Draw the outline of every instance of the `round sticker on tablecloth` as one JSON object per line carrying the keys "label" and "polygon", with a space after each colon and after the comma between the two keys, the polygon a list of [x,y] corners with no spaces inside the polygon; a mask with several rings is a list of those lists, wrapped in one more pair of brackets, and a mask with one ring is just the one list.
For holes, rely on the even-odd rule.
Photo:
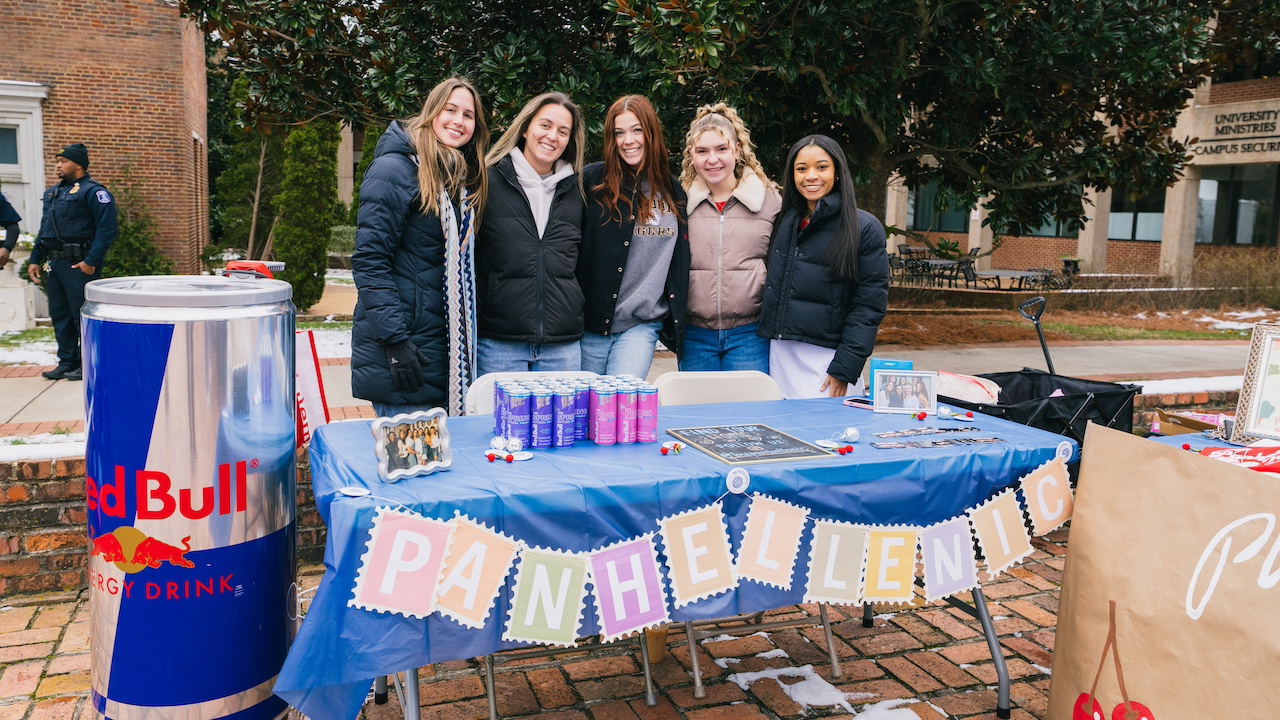
{"label": "round sticker on tablecloth", "polygon": [[512,453],[513,461],[525,461],[529,460],[533,458],[533,453],[526,451],[521,451]]}
{"label": "round sticker on tablecloth", "polygon": [[750,476],[746,469],[740,468],[733,468],[728,474],[726,478],[726,488],[731,493],[740,495],[745,493],[750,483]]}
{"label": "round sticker on tablecloth", "polygon": [[507,441],[505,437],[496,436],[491,439],[489,447],[493,450],[498,451],[506,450],[506,445]]}
{"label": "round sticker on tablecloth", "polygon": [[827,439],[814,440],[814,444],[820,447],[828,449],[835,449],[841,445],[833,440]]}
{"label": "round sticker on tablecloth", "polygon": [[1064,461],[1068,461],[1071,457],[1073,452],[1070,442],[1064,440],[1058,445],[1055,453],[1056,457]]}
{"label": "round sticker on tablecloth", "polygon": [[371,491],[366,488],[349,486],[340,488],[339,492],[345,496],[352,497],[365,497],[370,495]]}

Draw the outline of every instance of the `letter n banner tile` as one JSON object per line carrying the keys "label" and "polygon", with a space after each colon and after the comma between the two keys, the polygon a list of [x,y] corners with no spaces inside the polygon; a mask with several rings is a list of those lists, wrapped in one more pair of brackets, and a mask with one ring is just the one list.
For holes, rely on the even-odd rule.
{"label": "letter n banner tile", "polygon": [[540,548],[525,549],[520,552],[520,562],[515,581],[512,600],[503,639],[570,647],[575,645],[585,604],[587,569],[586,559],[580,554]]}
{"label": "letter n banner tile", "polygon": [[445,558],[448,553],[452,527],[450,523],[426,518],[411,512],[383,506],[378,508],[357,576],[353,596],[348,602],[349,606],[371,610],[424,618],[435,610],[437,586]]}
{"label": "letter n banner tile", "polygon": [[976,563],[970,526],[967,518],[962,516],[923,529],[921,533],[921,554],[923,566],[924,588],[926,600],[932,601],[972,589],[978,584],[976,573]]}

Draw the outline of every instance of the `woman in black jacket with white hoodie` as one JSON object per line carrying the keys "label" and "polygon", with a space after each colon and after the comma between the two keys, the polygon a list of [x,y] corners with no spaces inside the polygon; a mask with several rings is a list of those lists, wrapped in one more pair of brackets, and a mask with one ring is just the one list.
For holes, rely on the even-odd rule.
{"label": "woman in black jacket with white hoodie", "polygon": [[480,374],[517,371],[577,371],[581,362],[579,341],[583,333],[583,296],[575,273],[582,233],[584,205],[581,181],[585,134],[579,109],[565,94],[548,92],[531,99],[487,155],[489,196],[478,237],[476,261],[479,290],[478,325],[478,365]]}
{"label": "woman in black jacket with white hoodie", "polygon": [[879,325],[887,310],[889,271],[884,228],[874,216],[857,208],[852,178],[844,152],[832,138],[813,134],[797,142],[790,151],[783,176],[783,207],[775,225],[768,262],[759,335],[770,339],[770,372],[787,399],[845,395],[851,390],[860,394],[861,371],[873,351]]}

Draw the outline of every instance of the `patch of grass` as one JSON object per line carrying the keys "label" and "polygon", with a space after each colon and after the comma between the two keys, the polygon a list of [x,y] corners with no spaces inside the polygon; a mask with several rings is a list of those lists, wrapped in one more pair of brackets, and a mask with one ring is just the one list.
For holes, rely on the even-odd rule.
{"label": "patch of grass", "polygon": [[295,326],[299,330],[319,330],[345,332],[351,332],[352,323],[348,321],[337,321],[333,322],[315,321],[310,321],[306,322],[300,322]]}
{"label": "patch of grass", "polygon": [[0,347],[9,348],[17,347],[34,342],[55,342],[55,336],[52,328],[34,328],[34,329],[0,333]]}
{"label": "patch of grass", "polygon": [[71,428],[67,427],[55,427],[51,432],[52,435],[70,435],[72,432]]}
{"label": "patch of grass", "polygon": [[[1234,340],[1248,337],[1248,331],[1180,330],[1112,326],[1108,325],[1083,325],[1066,323],[1042,322],[1042,327],[1047,337],[1051,337],[1058,340],[1081,341],[1157,340],[1174,341]],[[976,322],[983,324],[1031,327],[1031,323],[996,320]]]}

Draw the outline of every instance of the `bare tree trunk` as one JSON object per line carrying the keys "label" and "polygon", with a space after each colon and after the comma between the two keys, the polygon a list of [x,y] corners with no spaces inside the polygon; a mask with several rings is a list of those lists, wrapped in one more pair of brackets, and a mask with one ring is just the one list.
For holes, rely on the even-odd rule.
{"label": "bare tree trunk", "polygon": [[259,259],[264,260],[270,260],[271,258],[272,248],[275,228],[280,216],[278,215],[273,219],[264,248]]}
{"label": "bare tree trunk", "polygon": [[253,202],[250,226],[246,250],[246,259],[255,259],[253,252],[255,244],[257,222],[258,218],[265,164],[265,156],[268,142],[264,139],[260,144],[260,152],[259,165],[255,189],[253,195]]}
{"label": "bare tree trunk", "polygon": [[866,165],[872,172],[872,176],[866,184],[857,188],[857,197],[858,207],[874,215],[884,223],[885,219],[888,184],[893,169],[885,162],[885,156],[881,153],[876,153],[865,159]]}

